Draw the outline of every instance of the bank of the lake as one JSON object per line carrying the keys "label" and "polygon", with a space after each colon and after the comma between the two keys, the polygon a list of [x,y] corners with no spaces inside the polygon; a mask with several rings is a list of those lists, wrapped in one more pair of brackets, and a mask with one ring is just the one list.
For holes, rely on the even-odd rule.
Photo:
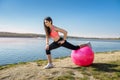
{"label": "bank of the lake", "polygon": [[43,69],[43,68],[47,62],[45,61],[47,60],[39,60],[34,62],[30,62],[17,64],[13,64],[4,66],[0,66],[0,80],[119,80],[120,74],[120,51],[112,51],[108,52],[103,52],[95,53],[95,56],[94,61],[92,65],[88,67],[79,67],[77,66],[73,63],[72,62],[70,57],[55,59],[53,59],[53,62],[55,66],[55,68],[49,69]]}

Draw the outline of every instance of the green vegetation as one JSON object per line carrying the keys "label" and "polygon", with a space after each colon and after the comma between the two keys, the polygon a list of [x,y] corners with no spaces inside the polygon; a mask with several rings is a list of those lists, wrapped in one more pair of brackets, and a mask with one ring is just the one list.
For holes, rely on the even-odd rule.
{"label": "green vegetation", "polygon": [[120,61],[118,61],[116,62],[102,63],[95,63],[92,65],[88,67],[78,67],[71,69],[73,70],[81,72],[84,76],[83,78],[78,77],[74,77],[74,71],[72,72],[73,71],[69,72],[65,72],[67,73],[60,76],[53,78],[53,80],[78,80],[76,79],[81,80],[90,80],[90,77],[92,77],[97,80],[119,80],[120,76]]}
{"label": "green vegetation", "polygon": [[[43,70],[43,75],[40,75],[41,80],[119,80],[120,78],[120,60],[103,63],[101,62],[102,63],[97,63],[97,62],[92,64],[91,66],[85,67],[80,67],[74,66],[76,67],[71,67],[55,68],[46,70],[45,68],[45,70],[40,68],[41,67],[45,66],[47,64],[47,60],[36,60],[38,61],[34,61],[33,63],[37,63],[37,64],[36,68],[37,66],[40,70],[41,69],[41,74]],[[0,70],[9,69],[7,68],[16,67],[22,65],[26,65],[30,63],[28,62],[21,62],[23,63],[11,64],[3,66],[0,66]],[[63,56],[62,58],[54,59],[53,62],[56,62],[60,60],[60,59],[64,61],[65,58]],[[110,54],[115,52],[116,51],[111,51],[111,53]],[[104,52],[105,54],[107,53],[105,52]],[[35,73],[30,73],[33,74]],[[34,77],[36,77],[35,75]],[[48,75],[45,75],[46,74]]]}
{"label": "green vegetation", "polygon": [[47,64],[47,61],[45,60],[37,60],[35,61],[39,67],[40,66]]}
{"label": "green vegetation", "polygon": [[98,54],[100,53],[101,54],[110,53],[108,54],[113,53],[114,53],[118,51],[120,51],[120,50],[115,50],[113,51],[104,51],[103,53],[99,52],[95,52]]}
{"label": "green vegetation", "polygon": [[[92,66],[87,68],[87,70],[91,72],[91,76],[92,74],[96,79],[105,80],[118,80],[120,76],[120,61],[114,61],[116,62],[102,63],[96,63],[92,65]],[[86,73],[86,72],[85,71],[85,73]]]}
{"label": "green vegetation", "polygon": [[28,33],[17,33],[5,32],[0,32],[0,37],[22,37],[29,38],[40,37],[44,37],[46,36],[42,34],[38,34]]}
{"label": "green vegetation", "polygon": [[[120,61],[112,61],[114,62],[100,63],[93,63],[91,66],[87,67],[79,67],[71,68],[64,72],[62,75],[53,77],[46,77],[48,78],[44,80],[50,80],[48,79],[53,80],[90,80],[91,77],[98,80],[119,80],[120,74]],[[76,70],[77,72],[82,74],[83,76],[83,78],[79,77],[75,77],[74,75],[76,75],[74,73]],[[45,62],[43,61],[37,61],[41,64]],[[60,72],[55,72],[51,74],[56,74]]]}
{"label": "green vegetation", "polygon": [[[112,61],[114,62],[100,63],[93,63],[91,66],[87,67],[79,67],[71,68],[66,71],[62,74],[60,76],[50,77],[45,78],[45,80],[50,80],[48,79],[53,80],[90,80],[91,77],[98,80],[119,80],[120,74],[120,61]],[[81,74],[83,75],[82,79],[81,77],[76,77],[74,73],[76,71]],[[39,61],[38,60],[39,64],[42,64],[46,62],[44,61]],[[57,71],[51,74],[55,74],[54,75],[60,72]]]}
{"label": "green vegetation", "polygon": [[[41,34],[29,33],[20,33],[6,32],[0,32],[0,37],[15,37],[22,38],[20,37],[27,38],[32,38],[41,37],[45,38],[45,34]],[[92,38],[82,37],[72,36],[68,36],[68,38],[75,39],[90,39],[103,40],[120,40],[119,36],[118,38],[102,38],[90,37]],[[62,36],[62,35],[61,34],[61,36]]]}
{"label": "green vegetation", "polygon": [[62,75],[64,76],[59,76],[52,79],[53,80],[75,80],[75,78],[71,75],[68,73],[66,74]]}
{"label": "green vegetation", "polygon": [[7,69],[8,68],[15,67],[19,65],[23,65],[28,63],[26,62],[19,62],[21,63],[9,64],[0,66],[0,70]]}
{"label": "green vegetation", "polygon": [[[120,61],[115,61],[117,62],[102,63],[95,63],[88,67],[77,67],[69,69],[62,74],[58,76],[52,77],[48,76],[50,77],[46,77],[43,79],[48,80],[89,80],[91,76],[92,77],[95,79],[100,80],[119,80],[120,74]],[[0,70],[1,70],[12,67],[17,67],[17,65],[23,65],[28,63],[19,63],[17,64],[11,64],[4,66],[0,66]],[[46,63],[46,61],[44,60],[35,61],[38,62],[36,63],[40,65],[37,66],[41,66],[40,64],[45,65]],[[77,72],[82,74],[83,75],[82,79],[81,77],[77,77],[73,76],[75,75],[74,73],[76,70]],[[57,71],[52,73],[53,75],[54,73],[54,75],[60,72]]]}

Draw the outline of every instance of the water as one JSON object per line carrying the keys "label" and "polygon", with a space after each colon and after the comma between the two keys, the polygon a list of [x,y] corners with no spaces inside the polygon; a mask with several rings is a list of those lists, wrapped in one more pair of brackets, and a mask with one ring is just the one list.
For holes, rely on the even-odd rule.
{"label": "water", "polygon": [[[0,38],[0,65],[10,64],[14,63],[25,62],[37,60],[42,59],[46,59],[45,48],[45,38]],[[94,53],[95,52],[102,52],[107,51],[120,50],[120,40],[104,40],[88,39],[68,39],[69,42],[76,45],[79,44],[86,43],[84,42],[90,41],[92,45]],[[59,57],[70,56],[71,50],[61,47],[56,49],[51,52],[52,53],[52,57],[55,58]],[[49,41],[52,42],[52,40]]]}

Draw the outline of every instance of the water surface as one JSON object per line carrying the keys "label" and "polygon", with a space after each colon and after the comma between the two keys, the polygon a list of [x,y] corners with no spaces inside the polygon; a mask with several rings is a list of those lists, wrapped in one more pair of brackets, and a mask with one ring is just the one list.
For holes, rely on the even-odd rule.
{"label": "water surface", "polygon": [[[23,62],[32,61],[40,59],[46,59],[45,46],[45,38],[0,38],[0,65],[2,65],[14,63]],[[94,52],[102,52],[107,51],[120,50],[120,40],[104,40],[88,39],[68,39],[69,42],[75,45],[81,44],[86,42],[89,41],[91,42],[92,46]],[[56,49],[52,51],[51,51],[53,59],[54,58],[68,56],[70,56],[71,52],[71,50],[61,47]],[[53,40],[50,40],[50,44],[52,41]]]}

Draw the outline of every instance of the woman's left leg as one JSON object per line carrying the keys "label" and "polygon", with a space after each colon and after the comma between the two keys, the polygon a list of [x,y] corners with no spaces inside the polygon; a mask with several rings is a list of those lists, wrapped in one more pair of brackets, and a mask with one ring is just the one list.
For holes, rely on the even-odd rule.
{"label": "woman's left leg", "polygon": [[76,50],[80,48],[81,47],[77,45],[77,46],[74,45],[70,43],[65,40],[65,41],[61,46],[65,47],[72,50]]}
{"label": "woman's left leg", "polygon": [[65,40],[65,41],[61,46],[65,47],[72,50],[76,50],[83,47],[88,46],[92,48],[90,42],[84,44],[78,45],[76,46],[70,43]]}

